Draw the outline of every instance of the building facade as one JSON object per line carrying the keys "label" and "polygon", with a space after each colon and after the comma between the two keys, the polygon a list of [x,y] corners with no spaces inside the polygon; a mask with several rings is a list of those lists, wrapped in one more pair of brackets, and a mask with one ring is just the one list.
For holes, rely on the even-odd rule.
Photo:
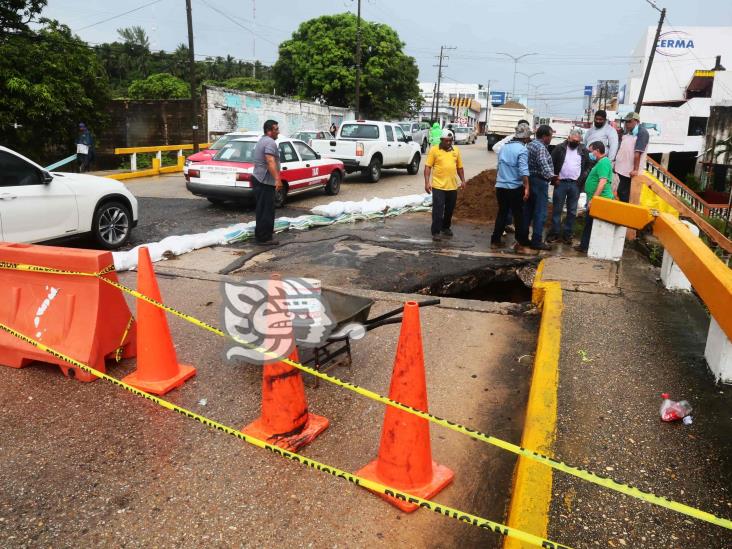
{"label": "building facade", "polygon": [[442,126],[450,123],[460,125],[475,127],[482,134],[490,106],[488,86],[481,84],[466,84],[441,81],[440,86],[440,94],[439,101],[435,100],[436,82],[420,82],[420,91],[424,101],[420,113],[420,120],[430,121],[433,115]]}
{"label": "building facade", "polygon": [[[722,72],[724,63],[732,64],[732,27],[663,27],[657,45],[657,49],[641,108],[641,121],[648,129],[651,137],[648,152],[657,155],[662,165],[682,181],[690,174],[699,175],[701,167],[696,160],[706,148],[706,134],[711,110],[713,93],[719,100],[732,100],[732,88],[722,82],[717,75]],[[633,54],[634,59],[629,72],[624,102],[618,109],[618,116],[633,110],[638,97],[656,31],[655,27],[648,27]]]}

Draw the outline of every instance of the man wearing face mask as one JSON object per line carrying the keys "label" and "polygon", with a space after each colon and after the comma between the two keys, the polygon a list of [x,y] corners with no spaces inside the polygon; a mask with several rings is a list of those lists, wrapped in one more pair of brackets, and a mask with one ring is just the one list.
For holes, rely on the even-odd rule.
{"label": "man wearing face mask", "polygon": [[594,120],[594,125],[585,133],[584,140],[585,146],[598,141],[603,143],[607,152],[607,158],[613,161],[618,150],[618,136],[616,131],[613,127],[607,120],[607,114],[605,110],[599,110],[595,113]]}
{"label": "man wearing face mask", "polygon": [[590,167],[589,157],[587,150],[581,142],[582,131],[574,127],[570,132],[566,141],[556,146],[551,154],[555,172],[558,176],[559,180],[554,186],[552,202],[552,226],[546,240],[548,244],[560,240],[560,229],[561,215],[566,201],[567,213],[561,235],[563,242],[568,245],[572,244],[573,227],[576,217],[579,194]]}
{"label": "man wearing face mask", "polygon": [[648,131],[640,124],[640,117],[638,113],[632,112],[625,117],[625,129],[615,161],[614,171],[619,177],[617,192],[619,200],[628,203],[630,198],[631,178],[640,174],[645,164],[645,154],[650,138]]}

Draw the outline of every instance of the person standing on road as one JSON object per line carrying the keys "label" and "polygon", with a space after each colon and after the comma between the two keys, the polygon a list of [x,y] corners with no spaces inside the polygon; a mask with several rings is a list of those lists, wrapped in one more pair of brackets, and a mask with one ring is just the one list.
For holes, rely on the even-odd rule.
{"label": "person standing on road", "polygon": [[498,204],[498,212],[491,240],[491,249],[499,249],[505,246],[501,239],[504,232],[509,211],[513,213],[513,218],[517,228],[515,250],[520,253],[530,253],[529,244],[524,232],[523,206],[529,195],[529,180],[528,153],[526,146],[531,137],[531,130],[529,124],[519,124],[516,128],[514,138],[503,147],[498,157],[498,164],[496,182],[496,197]]}
{"label": "person standing on road", "polygon": [[331,125],[329,130],[332,137],[335,137],[337,132],[337,127],[334,122]]}
{"label": "person standing on road", "polygon": [[256,215],[255,238],[256,243],[260,245],[276,245],[280,243],[273,239],[275,215],[275,193],[282,190],[282,183],[280,177],[280,167],[279,150],[276,141],[279,134],[278,121],[268,120],[263,125],[264,134],[258,141],[253,153],[253,160],[254,166],[252,176],[252,181],[256,203]]}
{"label": "person standing on road", "polygon": [[79,133],[76,142],[76,149],[77,161],[79,165],[79,173],[88,172],[95,155],[94,144],[94,140],[85,123],[80,122],[78,127]]}
{"label": "person standing on road", "polygon": [[425,191],[432,194],[432,220],[431,231],[433,240],[440,241],[444,237],[452,238],[451,221],[453,212],[457,201],[458,187],[456,176],[460,179],[459,188],[463,189],[466,185],[461,154],[459,149],[453,146],[453,135],[449,130],[444,130],[441,135],[439,146],[430,149],[425,165],[424,173],[425,183]]}
{"label": "person standing on road", "polygon": [[631,178],[640,174],[645,163],[645,155],[650,137],[648,131],[640,123],[640,117],[638,113],[632,112],[625,116],[625,132],[621,140],[618,152],[615,158],[614,169],[619,178],[617,193],[619,200],[628,203],[630,199]]}
{"label": "person standing on road", "polygon": [[[498,156],[503,146],[515,138],[515,134],[510,134],[499,141],[493,145],[492,150]],[[511,210],[509,210],[508,215],[506,222],[505,232],[515,233],[515,228],[513,222]],[[530,127],[530,123],[526,120],[523,119],[519,120],[517,125],[524,124]]]}
{"label": "person standing on road", "polygon": [[603,143],[607,152],[607,157],[613,161],[618,150],[618,137],[616,129],[607,121],[607,114],[605,110],[599,110],[595,112],[594,121],[594,125],[585,132],[584,141],[585,147],[594,142],[599,141]]}
{"label": "person standing on road", "polygon": [[430,130],[430,136],[429,140],[431,146],[439,146],[441,138],[442,130],[440,125],[438,122],[434,122]]}
{"label": "person standing on road", "polygon": [[553,133],[552,127],[546,125],[540,125],[536,132],[536,138],[527,145],[530,180],[530,195],[524,209],[524,239],[528,239],[529,225],[532,225],[532,234],[530,242],[530,247],[535,250],[552,250],[551,246],[543,242],[543,231],[547,216],[548,208],[548,199],[549,185],[553,183],[558,179],[554,171],[553,161],[548,149]]}
{"label": "person standing on road", "polygon": [[580,245],[575,247],[576,250],[581,252],[586,253],[588,249],[590,241],[593,223],[593,219],[590,215],[590,205],[593,198],[599,196],[610,199],[617,199],[612,189],[612,181],[613,169],[612,164],[606,154],[606,149],[604,144],[600,140],[589,144],[589,159],[596,163],[588,175],[585,184],[585,190],[587,197],[587,203],[585,212],[585,224]]}
{"label": "person standing on road", "polygon": [[[558,241],[561,237],[564,243],[568,245],[572,244],[573,227],[575,222],[580,191],[589,170],[589,156],[587,150],[581,142],[582,134],[581,130],[575,128],[571,130],[566,141],[556,146],[552,153],[553,166],[558,179],[554,186],[552,202],[552,225],[546,241],[550,243]],[[563,228],[560,233],[561,215],[564,207],[566,201],[567,212]]]}

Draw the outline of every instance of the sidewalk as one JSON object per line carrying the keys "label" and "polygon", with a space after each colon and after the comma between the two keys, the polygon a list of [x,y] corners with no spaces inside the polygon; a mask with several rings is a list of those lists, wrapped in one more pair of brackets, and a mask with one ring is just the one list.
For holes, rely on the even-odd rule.
{"label": "sidewalk", "polygon": [[[727,518],[732,515],[732,386],[715,386],[703,357],[709,315],[692,294],[667,292],[656,280],[659,271],[636,252],[626,249],[614,289],[608,282],[607,272],[597,278],[605,283],[565,284],[561,352],[556,457],[640,488]],[[616,547],[713,548],[732,547],[732,532],[555,472],[548,535],[576,547]],[[687,399],[694,408],[692,425],[662,423],[659,418],[660,394],[668,391],[675,400]],[[573,271],[571,263],[579,260],[565,258],[567,274]],[[585,351],[588,361],[583,361],[580,351]]]}

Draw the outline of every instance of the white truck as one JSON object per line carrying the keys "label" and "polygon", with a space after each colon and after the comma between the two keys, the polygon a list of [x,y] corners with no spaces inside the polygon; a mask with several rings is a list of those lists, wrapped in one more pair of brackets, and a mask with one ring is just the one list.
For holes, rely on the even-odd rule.
{"label": "white truck", "polygon": [[414,175],[418,173],[421,159],[420,144],[414,142],[410,135],[406,135],[399,124],[376,121],[358,120],[343,122],[334,139],[311,140],[311,148],[324,157],[334,158],[343,162],[346,173],[361,172],[372,182],[378,182],[383,168],[406,168],[409,174]]}
{"label": "white truck", "polygon": [[494,144],[507,136],[515,133],[515,128],[520,120],[526,120],[531,124],[534,119],[532,110],[517,102],[509,102],[505,104],[491,109],[486,126],[487,147],[490,152]]}

